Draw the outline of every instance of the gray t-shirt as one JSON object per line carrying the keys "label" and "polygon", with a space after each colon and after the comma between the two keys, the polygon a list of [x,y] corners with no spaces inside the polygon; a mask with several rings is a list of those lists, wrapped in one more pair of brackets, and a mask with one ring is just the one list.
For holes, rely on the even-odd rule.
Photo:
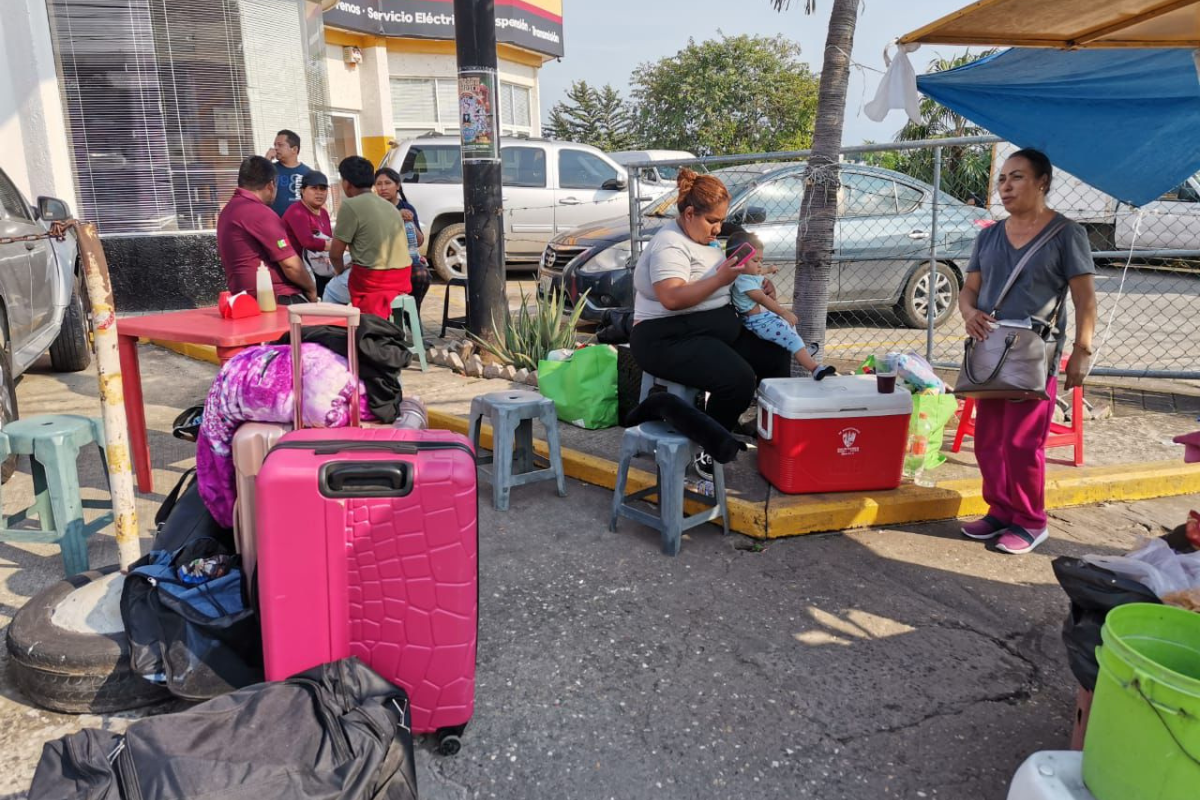
{"label": "gray t-shirt", "polygon": [[[996,319],[1011,320],[1039,319],[1050,323],[1056,305],[1062,302],[1057,324],[1059,348],[1055,361],[1060,357],[1069,323],[1068,305],[1065,301],[1070,279],[1082,275],[1096,273],[1086,231],[1079,223],[1068,221],[1066,226],[1034,254],[997,310]],[[1013,270],[1039,235],[1021,248],[1013,248],[1005,232],[1005,220],[981,231],[977,237],[967,271],[982,273],[982,283],[977,307],[991,314],[996,301]],[[1056,214],[1047,227],[1056,225],[1063,215]]]}
{"label": "gray t-shirt", "polygon": [[680,278],[689,283],[703,279],[715,273],[717,267],[726,257],[720,248],[699,244],[683,233],[676,221],[672,220],[655,234],[641,253],[634,272],[635,304],[635,322],[644,320],[712,310],[729,304],[730,286],[722,286],[702,302],[689,308],[672,311],[661,306],[654,291],[654,283],[671,278]]}

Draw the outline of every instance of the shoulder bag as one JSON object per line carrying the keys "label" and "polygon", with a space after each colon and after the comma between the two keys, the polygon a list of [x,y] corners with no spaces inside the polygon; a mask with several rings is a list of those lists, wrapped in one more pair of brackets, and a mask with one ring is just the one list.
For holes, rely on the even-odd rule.
{"label": "shoulder bag", "polygon": [[[1048,376],[1057,370],[1052,362],[1058,346],[1054,338],[1061,298],[1050,323],[1040,330],[1036,322],[1033,329],[998,327],[983,342],[967,336],[963,361],[954,389],[956,395],[984,399],[1024,399],[1045,400],[1049,397],[1046,391]],[[1036,253],[1066,226],[1067,221],[1061,219],[1047,227],[1020,260],[1009,277],[991,311],[993,317],[1025,267]]]}

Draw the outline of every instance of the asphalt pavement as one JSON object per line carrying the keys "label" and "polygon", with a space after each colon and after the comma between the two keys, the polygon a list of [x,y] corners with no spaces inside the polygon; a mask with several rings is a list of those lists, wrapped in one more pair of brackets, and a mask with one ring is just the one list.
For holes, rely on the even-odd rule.
{"label": "asphalt pavement", "polygon": [[[1059,637],[1067,604],[1050,571],[1055,556],[1128,551],[1141,535],[1156,534],[1181,522],[1195,497],[1055,512],[1052,539],[1029,557],[1004,556],[959,536],[952,522],[758,543],[708,526],[690,532],[678,558],[661,556],[654,533],[628,521],[614,534],[606,531],[610,493],[571,480],[565,500],[548,484],[517,488],[505,514],[481,502],[481,619],[476,714],[457,757],[440,757],[423,741],[417,756],[423,798],[817,798],[824,800],[939,797],[1003,800],[1011,774],[1029,753],[1067,746],[1075,691]],[[24,797],[43,742],[84,726],[123,728],[135,714],[71,717],[33,708],[0,676],[0,800]],[[187,447],[162,433],[176,409],[203,396],[212,367],[146,347],[142,358],[161,494],[142,498],[143,520],[188,460]],[[61,562],[54,547],[0,543],[0,622],[6,622],[27,598],[61,577]],[[17,389],[25,413],[46,409],[98,414],[94,377],[33,372]],[[104,534],[90,543],[93,566],[115,561],[115,542]],[[99,486],[98,457],[84,454],[85,485]],[[5,503],[19,503],[25,473],[5,488]]]}

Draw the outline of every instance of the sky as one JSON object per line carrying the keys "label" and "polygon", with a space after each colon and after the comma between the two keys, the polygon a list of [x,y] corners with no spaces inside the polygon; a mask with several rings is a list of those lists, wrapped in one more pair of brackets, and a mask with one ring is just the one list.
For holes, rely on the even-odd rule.
{"label": "sky", "polygon": [[[628,98],[629,77],[638,65],[674,55],[692,38],[698,42],[724,35],[782,35],[801,44],[801,59],[809,63],[814,73],[819,72],[832,0],[818,0],[816,14],[804,15],[804,0],[793,0],[791,10],[776,12],[768,0],[564,0],[564,55],[559,62],[549,61],[540,74],[542,116],[544,120],[555,103],[563,100],[572,81],[582,80],[598,85],[610,83]],[[843,139],[845,144],[858,144],[865,140],[890,141],[904,123],[903,111],[892,111],[882,123],[871,122],[861,109],[873,96],[884,68],[883,49],[891,40],[969,4],[968,0],[862,0],[852,59],[870,70],[854,68],[847,98],[847,115]],[[919,75],[933,59],[961,54],[962,48],[926,45],[910,56]]]}

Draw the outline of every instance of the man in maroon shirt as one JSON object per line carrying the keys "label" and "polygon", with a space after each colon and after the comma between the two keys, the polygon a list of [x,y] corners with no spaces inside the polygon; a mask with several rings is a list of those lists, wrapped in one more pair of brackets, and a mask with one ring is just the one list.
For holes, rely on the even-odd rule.
{"label": "man in maroon shirt", "polygon": [[236,293],[244,291],[256,296],[257,267],[263,263],[270,273],[277,302],[284,305],[314,301],[318,298],[312,277],[289,242],[282,221],[270,207],[276,193],[275,166],[262,156],[252,156],[243,160],[239,169],[237,189],[217,219],[217,247],[230,291]]}

